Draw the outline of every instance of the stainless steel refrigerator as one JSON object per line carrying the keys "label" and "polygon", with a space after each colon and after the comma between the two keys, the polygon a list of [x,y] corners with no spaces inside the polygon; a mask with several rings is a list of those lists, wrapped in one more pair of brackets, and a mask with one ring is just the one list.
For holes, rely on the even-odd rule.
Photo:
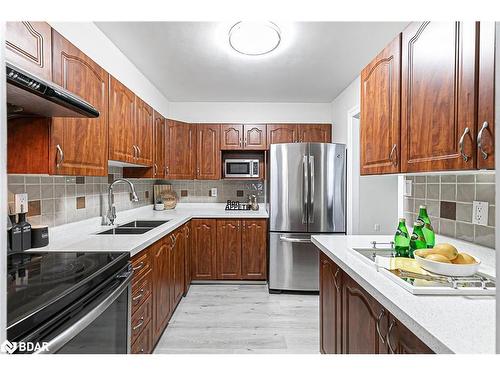
{"label": "stainless steel refrigerator", "polygon": [[346,233],[346,154],[345,145],[328,143],[291,143],[289,144],[274,144],[270,146],[269,177],[270,250],[269,266],[269,292],[290,291],[319,291],[319,251],[309,238],[314,234]]}

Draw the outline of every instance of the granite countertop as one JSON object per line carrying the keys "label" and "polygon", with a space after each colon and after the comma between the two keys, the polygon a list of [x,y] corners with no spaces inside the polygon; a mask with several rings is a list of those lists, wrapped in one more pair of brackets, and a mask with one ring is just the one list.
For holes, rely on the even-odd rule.
{"label": "granite countertop", "polygon": [[[313,243],[326,255],[330,258],[424,342],[437,353],[495,353],[495,296],[448,296],[414,295],[402,288],[363,259],[351,249],[356,248],[370,247],[370,241],[389,242],[394,236],[354,235],[317,235],[312,237]],[[480,270],[490,275],[495,275],[495,251],[491,249],[461,241],[440,236],[436,236],[436,242],[447,242],[453,244],[460,250],[465,251],[479,258],[482,262]]]}
{"label": "granite countertop", "polygon": [[101,225],[101,218],[94,218],[82,221],[49,228],[49,236],[50,242],[48,246],[29,250],[31,252],[60,251],[68,251],[87,252],[94,251],[117,252],[129,252],[133,256],[193,218],[229,218],[233,219],[244,218],[268,218],[268,214],[263,203],[258,211],[224,211],[225,203],[180,203],[174,210],[154,211],[152,205],[117,213],[116,225],[124,224],[134,220],[169,220],[168,222],[143,234],[137,235],[95,235],[112,227]]}

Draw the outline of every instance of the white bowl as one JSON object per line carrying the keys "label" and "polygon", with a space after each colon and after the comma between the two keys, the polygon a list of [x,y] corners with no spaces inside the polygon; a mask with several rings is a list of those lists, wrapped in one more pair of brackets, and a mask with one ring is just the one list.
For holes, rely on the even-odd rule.
{"label": "white bowl", "polygon": [[444,263],[426,259],[415,254],[414,255],[416,260],[420,267],[432,273],[449,276],[471,276],[477,273],[480,265],[480,261],[475,256],[476,263],[472,264],[456,264]]}

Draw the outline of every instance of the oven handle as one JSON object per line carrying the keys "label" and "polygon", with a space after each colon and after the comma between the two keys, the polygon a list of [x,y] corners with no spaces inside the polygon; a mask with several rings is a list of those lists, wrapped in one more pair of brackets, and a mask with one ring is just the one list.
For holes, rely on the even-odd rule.
{"label": "oven handle", "polygon": [[[127,271],[119,276],[118,278],[124,278],[117,288],[115,289],[102,301],[87,314],[70,327],[55,337],[44,347],[37,351],[33,354],[51,354],[56,352],[93,322],[96,319],[119,297],[126,288],[128,288],[132,278],[133,271]],[[47,348],[49,350],[41,350]]]}

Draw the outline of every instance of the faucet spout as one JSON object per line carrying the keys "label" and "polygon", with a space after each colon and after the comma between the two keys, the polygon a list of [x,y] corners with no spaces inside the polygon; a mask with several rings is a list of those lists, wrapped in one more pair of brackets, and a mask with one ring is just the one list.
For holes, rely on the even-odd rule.
{"label": "faucet spout", "polygon": [[133,184],[130,180],[123,178],[119,178],[109,185],[108,192],[108,211],[106,215],[108,225],[113,225],[116,218],[116,209],[114,203],[114,199],[113,188],[115,184],[120,183],[124,183],[128,184],[131,191],[131,201],[137,202],[139,199],[136,193],[135,188]]}

